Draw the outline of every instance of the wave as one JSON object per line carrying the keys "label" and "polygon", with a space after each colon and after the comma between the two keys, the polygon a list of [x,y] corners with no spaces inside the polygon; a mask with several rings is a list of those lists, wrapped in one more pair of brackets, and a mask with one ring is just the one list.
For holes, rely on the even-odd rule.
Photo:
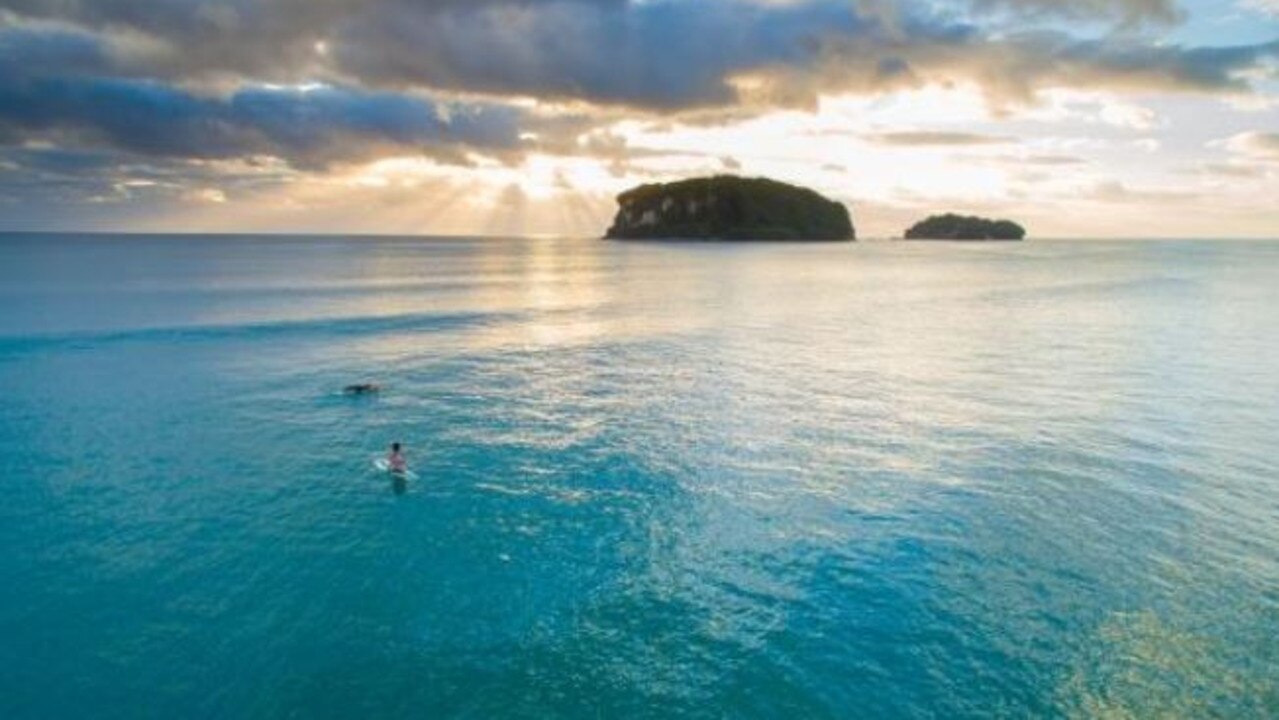
{"label": "wave", "polygon": [[412,332],[417,333],[438,332],[505,323],[524,318],[526,312],[458,312],[454,313],[415,313],[386,316],[374,315],[282,320],[242,323],[223,323],[180,325],[104,331],[81,331],[44,335],[0,336],[0,352],[38,348],[110,344],[130,342],[195,342],[234,339],[239,340],[271,339],[304,335],[351,336]]}
{"label": "wave", "polygon": [[1138,277],[1056,283],[1020,287],[998,288],[982,292],[977,296],[986,299],[1011,299],[1044,298],[1075,296],[1100,297],[1120,293],[1134,293],[1143,291],[1160,292],[1189,292],[1199,287],[1198,283],[1189,279],[1165,276],[1157,277]]}

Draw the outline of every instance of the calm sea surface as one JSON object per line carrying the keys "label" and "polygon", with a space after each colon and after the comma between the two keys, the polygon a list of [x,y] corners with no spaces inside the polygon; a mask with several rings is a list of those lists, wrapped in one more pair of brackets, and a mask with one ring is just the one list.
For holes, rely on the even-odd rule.
{"label": "calm sea surface", "polygon": [[[576,241],[4,235],[0,246],[0,718],[706,717],[725,718],[1202,716],[1276,717],[1279,699],[1279,243],[1218,242],[786,245],[634,244]],[[370,463],[393,440],[405,442],[417,479],[400,488]],[[384,384],[380,397],[343,398],[341,387],[364,380]]]}

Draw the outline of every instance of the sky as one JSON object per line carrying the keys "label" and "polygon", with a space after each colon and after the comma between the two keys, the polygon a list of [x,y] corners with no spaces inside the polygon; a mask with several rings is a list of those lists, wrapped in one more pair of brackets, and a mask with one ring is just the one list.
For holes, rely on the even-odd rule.
{"label": "sky", "polygon": [[1012,218],[1038,237],[1279,237],[1279,0],[52,0],[0,0],[0,230],[348,233],[599,236],[612,221],[616,194],[636,184],[720,173],[770,177],[811,187],[848,205],[862,237],[892,237],[928,214],[953,211]]}

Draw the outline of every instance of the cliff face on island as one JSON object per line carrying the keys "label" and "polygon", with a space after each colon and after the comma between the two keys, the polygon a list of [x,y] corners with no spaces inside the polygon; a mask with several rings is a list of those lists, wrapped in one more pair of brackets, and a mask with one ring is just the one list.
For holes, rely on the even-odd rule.
{"label": "cliff face on island", "polygon": [[848,211],[841,203],[830,200],[811,190],[763,178],[743,178],[732,176],[715,176],[662,184],[645,184],[618,196],[619,210],[605,237],[614,239],[812,240],[854,240],[855,233]]}
{"label": "cliff face on island", "polygon": [[991,220],[978,217],[947,214],[931,217],[918,223],[906,231],[904,238],[915,240],[1005,240],[1018,241],[1024,239],[1026,232],[1022,226],[1009,220]]}

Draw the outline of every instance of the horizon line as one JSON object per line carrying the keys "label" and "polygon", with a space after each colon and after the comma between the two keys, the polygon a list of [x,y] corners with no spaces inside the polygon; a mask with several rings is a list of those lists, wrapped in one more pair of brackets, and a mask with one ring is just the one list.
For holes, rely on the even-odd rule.
{"label": "horizon line", "polygon": [[[469,233],[446,234],[440,233],[404,233],[316,231],[200,231],[0,229],[0,236],[27,235],[72,235],[158,237],[164,236],[193,237],[360,238],[400,238],[501,241],[556,240],[600,241],[609,239],[602,236],[559,234],[533,234],[521,235],[499,234],[489,235]],[[1232,236],[1210,237],[1189,235],[1181,236],[1030,236],[1020,241],[949,240],[945,239],[909,240],[901,236],[867,236],[845,241],[825,242],[798,240],[787,241],[694,239],[609,240],[613,242],[695,242],[703,244],[836,244],[845,243],[853,245],[859,242],[900,242],[923,243],[950,242],[962,244],[986,243],[1011,244],[1046,241],[1057,242],[1172,242],[1183,241],[1270,242],[1279,241],[1278,234],[1271,236]]]}

